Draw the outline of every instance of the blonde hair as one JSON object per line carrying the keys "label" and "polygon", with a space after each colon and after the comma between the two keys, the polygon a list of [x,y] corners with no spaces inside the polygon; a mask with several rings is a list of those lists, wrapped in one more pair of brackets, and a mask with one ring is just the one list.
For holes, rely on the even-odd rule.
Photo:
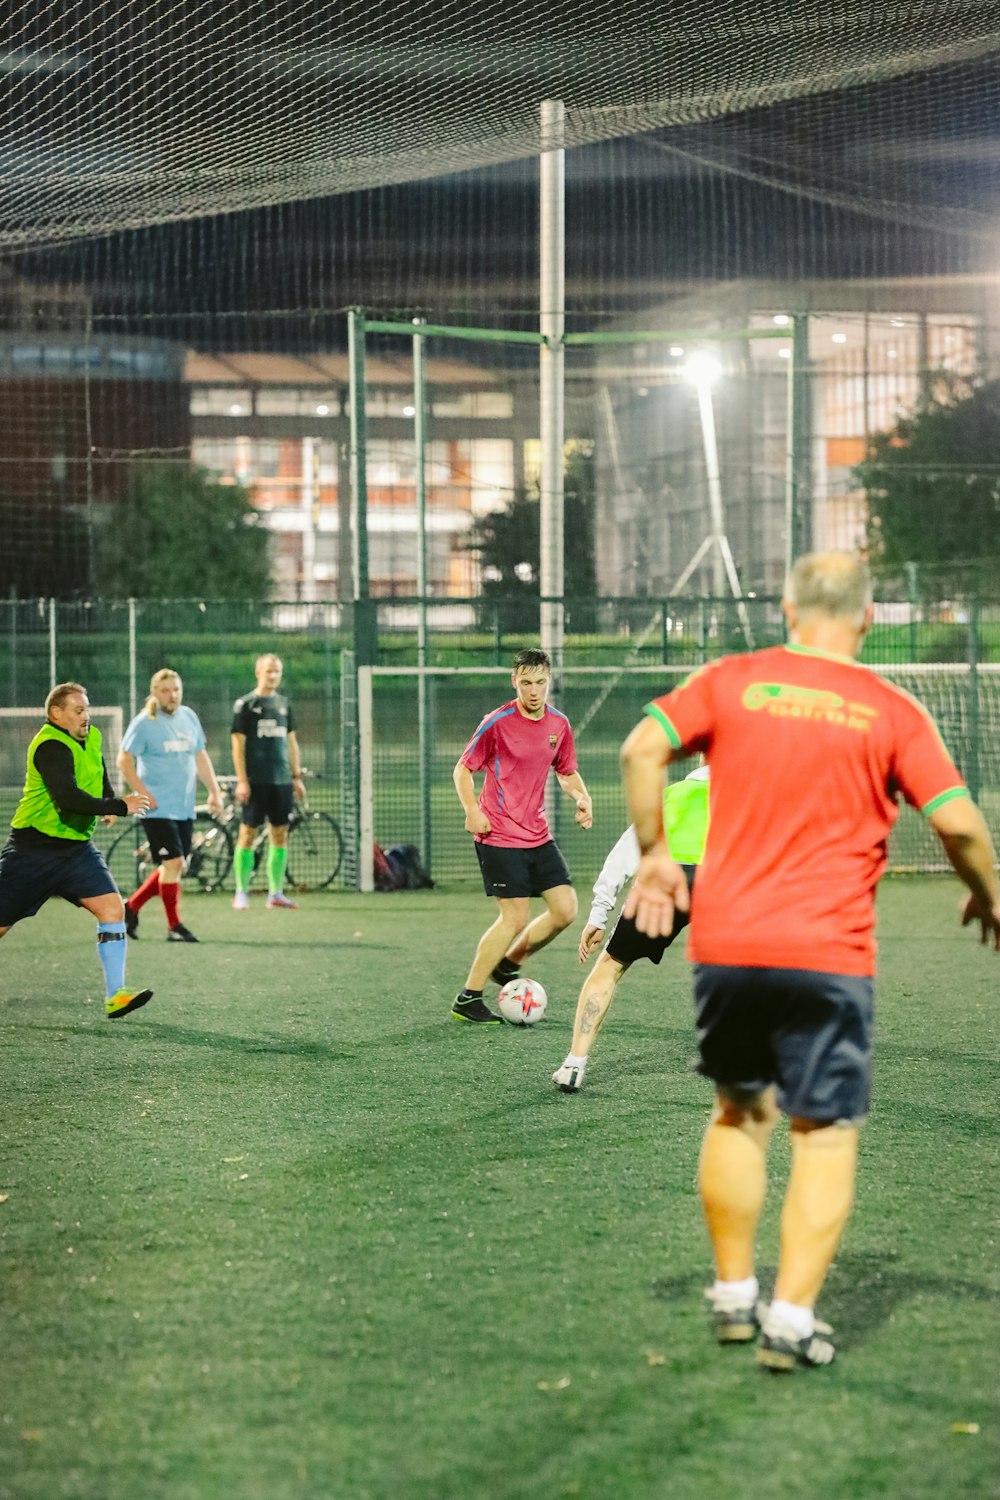
{"label": "blonde hair", "polygon": [[159,705],[154,693],[154,689],[163,682],[170,680],[175,680],[180,684],[182,680],[176,670],[164,668],[154,673],[150,681],[150,695],[147,699],[144,710],[146,715],[155,719],[158,713]]}
{"label": "blonde hair", "polygon": [[87,691],[81,684],[74,682],[67,682],[53,686],[46,697],[44,706],[46,717],[50,716],[51,708],[61,708],[70,697],[78,694],[87,697]]}
{"label": "blonde hair", "polygon": [[814,613],[833,618],[849,618],[860,627],[872,598],[872,586],[867,566],[862,559],[849,553],[832,551],[806,554],[798,559],[788,576],[785,591],[785,599],[796,606],[800,614]]}

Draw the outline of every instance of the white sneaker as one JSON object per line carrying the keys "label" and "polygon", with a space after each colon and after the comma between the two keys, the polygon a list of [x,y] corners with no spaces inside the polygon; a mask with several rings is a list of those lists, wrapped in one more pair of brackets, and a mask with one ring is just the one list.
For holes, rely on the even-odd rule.
{"label": "white sneaker", "polygon": [[249,893],[245,891],[237,891],[234,896],[232,902],[233,909],[240,911],[245,911],[249,909],[250,903]]}
{"label": "white sneaker", "polygon": [[569,1092],[578,1090],[582,1085],[587,1065],[586,1061],[570,1063],[568,1058],[552,1076],[552,1082],[558,1086],[562,1091]]}

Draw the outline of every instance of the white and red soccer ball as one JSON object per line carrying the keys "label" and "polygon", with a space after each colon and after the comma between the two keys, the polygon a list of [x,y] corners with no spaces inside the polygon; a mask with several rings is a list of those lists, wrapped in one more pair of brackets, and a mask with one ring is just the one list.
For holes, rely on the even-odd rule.
{"label": "white and red soccer ball", "polygon": [[526,978],[515,978],[501,988],[498,998],[498,1008],[503,1019],[511,1025],[528,1026],[536,1024],[544,1015],[547,1003],[546,991],[539,982]]}

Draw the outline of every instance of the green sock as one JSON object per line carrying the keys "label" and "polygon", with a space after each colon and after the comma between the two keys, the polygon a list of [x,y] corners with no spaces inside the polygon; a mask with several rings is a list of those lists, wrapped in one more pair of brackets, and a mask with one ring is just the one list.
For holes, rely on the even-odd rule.
{"label": "green sock", "polygon": [[254,852],[252,848],[237,848],[234,858],[234,869],[236,889],[240,893],[248,890],[254,872]]}
{"label": "green sock", "polygon": [[267,869],[269,895],[281,894],[283,885],[287,861],[287,848],[271,845],[268,852]]}

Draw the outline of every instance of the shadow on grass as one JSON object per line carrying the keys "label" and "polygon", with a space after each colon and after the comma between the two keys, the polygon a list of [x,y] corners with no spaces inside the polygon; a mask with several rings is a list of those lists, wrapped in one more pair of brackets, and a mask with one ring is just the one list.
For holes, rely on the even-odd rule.
{"label": "shadow on grass", "polygon": [[[838,1350],[847,1350],[863,1345],[871,1334],[889,1321],[900,1304],[925,1296],[941,1296],[953,1301],[965,1301],[993,1308],[996,1300],[989,1286],[906,1269],[893,1252],[846,1252],[839,1256],[829,1275],[820,1310],[833,1324]],[[655,1300],[691,1304],[700,1301],[704,1287],[711,1279],[710,1274],[696,1272],[654,1279],[650,1290]],[[759,1273],[764,1292],[773,1284],[774,1267],[761,1267]]]}
{"label": "shadow on grass", "polygon": [[102,1026],[11,1024],[7,1029],[19,1029],[35,1032],[50,1032],[60,1039],[77,1036],[92,1040],[112,1040],[120,1046],[122,1038],[138,1042],[144,1038],[185,1046],[248,1055],[291,1056],[329,1061],[353,1060],[355,1053],[334,1050],[322,1043],[308,1040],[295,1040],[276,1033],[269,1036],[234,1036],[224,1033],[198,1030],[150,1020],[143,1020],[128,1028],[120,1023],[116,1028]]}

